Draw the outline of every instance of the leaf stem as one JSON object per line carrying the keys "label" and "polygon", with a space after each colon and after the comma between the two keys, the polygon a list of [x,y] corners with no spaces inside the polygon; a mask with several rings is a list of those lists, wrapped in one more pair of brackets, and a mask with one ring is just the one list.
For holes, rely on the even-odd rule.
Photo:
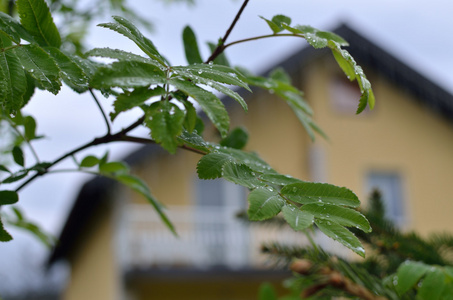
{"label": "leaf stem", "polygon": [[278,37],[297,37],[304,38],[305,40],[305,36],[298,34],[290,33],[286,33],[288,34],[272,34],[264,35],[248,38],[235,41],[228,44],[226,44],[222,47],[225,49],[231,46],[242,43],[251,41],[263,39],[267,38]]}
{"label": "leaf stem", "polygon": [[224,45],[227,39],[238,21],[249,1],[250,0],[245,0],[242,5],[235,17],[229,28],[227,30],[224,36],[219,42],[217,47],[205,63],[208,63],[212,61],[224,51],[226,47]]}
{"label": "leaf stem", "polygon": [[109,122],[107,117],[99,101],[93,91],[92,88],[89,88],[89,91],[97,105],[104,119],[105,123],[107,127],[107,134],[109,134],[111,133],[111,129],[110,122]]}
{"label": "leaf stem", "polygon": [[16,126],[16,125],[8,116],[4,115],[3,118],[7,120],[13,130],[25,141],[32,153],[37,163],[40,163],[40,160],[38,155],[31,143],[22,133]]}

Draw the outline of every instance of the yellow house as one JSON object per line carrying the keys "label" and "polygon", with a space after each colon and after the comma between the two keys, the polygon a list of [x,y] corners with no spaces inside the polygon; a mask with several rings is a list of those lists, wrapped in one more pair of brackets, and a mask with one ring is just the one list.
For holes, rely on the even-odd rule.
{"label": "yellow house", "polygon": [[[453,96],[425,77],[346,25],[342,25],[335,31],[352,45],[347,49],[362,67],[373,85],[377,103],[375,110],[355,115],[359,93],[355,85],[347,80],[328,52],[304,48],[278,64],[292,76],[294,84],[304,92],[315,113],[314,119],[329,136],[329,140],[318,138],[313,144],[287,105],[273,95],[258,91],[248,95],[249,114],[243,113],[239,105],[226,102],[234,125],[244,125],[251,134],[247,149],[255,151],[279,172],[306,180],[327,182],[350,188],[365,202],[369,191],[374,187],[381,188],[388,214],[399,226],[426,234],[435,231],[453,230],[451,219],[453,200],[449,187],[453,180]],[[200,156],[181,150],[173,157],[155,145],[147,145],[125,158],[135,173],[149,184],[154,195],[169,207],[168,214],[175,223],[180,236],[177,240],[162,225],[149,206],[137,195],[105,178],[94,178],[82,187],[60,236],[60,242],[52,252],[49,263],[65,258],[71,266],[71,277],[63,299],[256,299],[258,285],[263,281],[280,282],[289,273],[263,268],[266,260],[258,253],[261,241],[303,241],[303,237],[290,231],[276,232],[269,228],[249,227],[234,218],[235,213],[246,207],[246,190],[221,180],[203,181],[196,179],[196,164]],[[329,246],[320,236],[319,243]]]}

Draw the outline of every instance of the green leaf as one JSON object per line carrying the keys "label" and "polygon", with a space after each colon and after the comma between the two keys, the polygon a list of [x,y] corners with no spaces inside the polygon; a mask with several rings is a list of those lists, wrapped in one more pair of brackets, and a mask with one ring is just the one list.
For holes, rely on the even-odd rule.
{"label": "green leaf", "polygon": [[284,29],[283,28],[272,21],[265,18],[261,16],[260,17],[261,19],[265,20],[268,25],[273,32],[275,34],[280,32]]}
{"label": "green leaf", "polygon": [[115,31],[123,35],[131,40],[145,53],[151,58],[159,62],[162,66],[166,66],[164,58],[160,54],[157,50],[153,43],[147,38],[130,22],[124,18],[117,16],[112,17],[118,23],[109,23],[99,24],[98,26],[110,29]]}
{"label": "green leaf", "polygon": [[15,182],[22,179],[23,178],[28,175],[29,170],[25,169],[12,174],[12,175],[3,180],[2,183],[10,183]]}
{"label": "green leaf", "polygon": [[[435,300],[440,299],[443,291],[446,285],[446,277],[443,271],[440,267],[435,266],[431,266],[422,282],[417,295],[417,299],[426,300]],[[451,299],[451,294],[449,298]]]}
{"label": "green leaf", "polygon": [[315,223],[320,230],[329,237],[339,242],[353,251],[359,255],[365,258],[365,251],[362,245],[357,237],[352,233],[348,230],[342,226],[334,222],[328,220],[315,218]]}
{"label": "green leaf", "polygon": [[334,56],[337,62],[341,68],[347,76],[351,81],[357,79],[361,92],[361,96],[358,108],[356,113],[359,114],[365,109],[367,105],[373,110],[375,103],[375,99],[374,94],[371,88],[371,84],[366,77],[361,67],[357,65],[355,61],[348,51],[341,49],[340,45],[335,42],[329,41],[328,45],[331,49]]}
{"label": "green leaf", "polygon": [[24,68],[38,83],[40,87],[56,95],[59,91],[61,86],[59,75],[60,71],[51,56],[40,47],[33,44],[29,44],[14,49],[14,51],[21,62]]}
{"label": "green leaf", "polygon": [[159,86],[153,89],[149,89],[146,87],[137,88],[132,91],[125,91],[117,97],[113,105],[114,107],[114,112],[110,113],[110,118],[111,116],[112,121],[117,117],[119,113],[126,111],[143,104],[152,97],[164,95],[166,93],[165,89]]}
{"label": "green leaf", "polygon": [[183,101],[186,113],[185,114],[184,124],[183,124],[185,129],[190,133],[194,131],[196,126],[198,117],[197,114],[196,110],[194,106],[191,102],[186,100],[187,101]]}
{"label": "green leaf", "polygon": [[218,152],[224,153],[230,156],[234,162],[240,164],[244,164],[248,166],[252,169],[258,172],[265,173],[271,173],[275,172],[267,163],[260,158],[257,154],[236,149],[232,148],[222,147],[217,147],[214,149]]}
{"label": "green leaf", "polygon": [[100,160],[96,157],[92,155],[89,155],[85,157],[81,160],[80,167],[85,167],[87,168],[95,166],[99,164],[100,162]]}
{"label": "green leaf", "polygon": [[220,141],[220,145],[223,146],[238,149],[242,149],[246,146],[248,139],[248,133],[245,128],[241,127],[236,127],[229,133],[227,137],[226,137]]}
{"label": "green leaf", "polygon": [[0,31],[4,33],[6,36],[17,44],[19,44],[21,40],[22,39],[26,40],[30,42],[33,42],[33,38],[23,26],[15,19],[7,14],[0,12]]}
{"label": "green leaf", "polygon": [[114,63],[107,67],[100,67],[91,80],[91,85],[96,88],[107,88],[116,87],[125,88],[146,87],[152,84],[164,84],[166,81],[166,77],[163,71],[152,65],[135,61],[120,61]]}
{"label": "green leaf", "polygon": [[415,262],[407,261],[400,265],[397,271],[397,283],[395,287],[397,292],[401,296],[415,286],[426,273],[429,270],[430,266],[420,262]]}
{"label": "green leaf", "polygon": [[9,205],[17,203],[19,199],[17,192],[13,191],[5,190],[1,191],[0,192],[0,206],[3,205]]}
{"label": "green leaf", "polygon": [[342,226],[355,227],[365,232],[371,232],[371,227],[367,219],[359,212],[349,208],[342,207],[335,205],[320,203],[312,203],[301,206],[301,210],[311,214],[320,219],[325,219],[328,221],[332,221]]}
{"label": "green leaf", "polygon": [[278,26],[282,29],[283,29],[282,25],[284,24],[289,25],[291,24],[291,18],[288,17],[284,15],[276,15],[272,18],[272,22]]}
{"label": "green leaf", "polygon": [[327,46],[330,42],[334,42],[341,46],[348,46],[349,44],[341,37],[334,33],[319,30],[310,26],[303,25],[298,25],[291,27],[285,24],[282,24],[282,27],[291,32],[295,34],[301,34],[306,39],[309,44],[315,48],[323,48]]}
{"label": "green leaf", "polygon": [[197,171],[199,179],[214,179],[222,177],[222,169],[224,165],[233,159],[228,155],[223,153],[210,153],[205,155],[201,158],[197,164]]}
{"label": "green leaf", "polygon": [[314,220],[314,216],[311,214],[304,211],[302,211],[297,207],[291,204],[286,204],[282,209],[283,217],[292,228],[297,231],[300,231],[307,228],[313,224]]}
{"label": "green leaf", "polygon": [[222,102],[212,93],[207,91],[188,81],[176,79],[170,79],[168,82],[194,99],[195,99],[219,131],[222,137],[224,137],[227,135],[229,127],[229,117],[227,112]]}
{"label": "green leaf", "polygon": [[174,104],[167,101],[160,101],[153,104],[151,108],[147,112],[147,118],[144,123],[150,128],[152,138],[164,148],[171,153],[174,154],[178,146],[178,141],[177,137],[182,133],[185,114],[179,107]]}
{"label": "green leaf", "polygon": [[244,79],[243,75],[234,69],[226,66],[211,64],[198,64],[186,66],[178,66],[172,67],[173,71],[175,75],[181,74],[192,80],[199,80],[199,78],[204,78],[216,82],[242,87],[250,91],[251,91]]}
{"label": "green leaf", "polygon": [[[39,226],[33,223],[26,220],[25,220],[22,215],[22,219],[18,218],[19,219],[15,221],[9,220],[7,223],[16,227],[30,232],[48,247],[52,247],[55,243],[55,238],[49,234],[44,232]],[[17,211],[16,214],[17,216]]]}
{"label": "green leaf", "polygon": [[0,171],[6,172],[11,174],[11,171],[3,165],[0,165]]}
{"label": "green leaf", "polygon": [[102,57],[107,58],[116,59],[119,61],[135,61],[153,65],[161,68],[161,64],[158,61],[148,58],[129,52],[117,49],[105,48],[94,48],[86,53],[85,55],[90,56]]}
{"label": "green leaf", "polygon": [[61,44],[61,39],[57,28],[53,21],[49,8],[44,0],[17,0],[16,2],[21,24],[34,38],[39,45],[44,46],[51,46],[59,48]]}
{"label": "green leaf", "polygon": [[287,196],[292,201],[303,204],[314,203],[320,203],[358,207],[360,202],[356,195],[350,190],[344,187],[340,187],[330,184],[306,182],[299,183],[296,183],[285,186],[281,191],[283,195]]}
{"label": "green leaf", "polygon": [[186,26],[183,31],[183,40],[185,52],[185,55],[188,63],[191,64],[201,63],[204,61],[203,60],[200,54],[197,41],[195,34],[190,26]]}
{"label": "green leaf", "polygon": [[248,197],[249,207],[247,212],[250,220],[258,221],[268,219],[273,217],[277,215],[281,210],[285,203],[285,200],[279,196],[277,192],[268,188],[263,187],[259,187],[251,192]]}
{"label": "green leaf", "polygon": [[251,189],[261,186],[266,185],[257,178],[258,174],[254,173],[256,172],[248,166],[244,164],[237,163],[231,162],[227,162],[223,165],[222,172],[222,177],[229,181],[239,185],[247,187]]}
{"label": "green leaf", "polygon": [[23,126],[24,124],[24,135],[26,140],[29,141],[30,141],[36,138],[36,123],[35,119],[31,116],[28,116],[24,117]]}
{"label": "green leaf", "polygon": [[198,133],[195,129],[191,134],[187,130],[183,130],[182,134],[178,137],[178,140],[184,144],[185,144],[193,148],[206,153],[210,152],[210,147],[203,139]]}
{"label": "green leaf", "polygon": [[99,171],[104,174],[106,173],[109,174],[114,174],[112,173],[121,174],[128,173],[129,171],[129,166],[123,162],[119,162],[113,161],[114,162],[110,162],[99,164]]}
{"label": "green leaf", "polygon": [[0,242],[7,242],[12,240],[13,239],[11,235],[4,229],[3,224],[1,218],[0,219]]}
{"label": "green leaf", "polygon": [[24,160],[24,156],[23,152],[21,148],[17,146],[14,146],[12,150],[12,153],[14,161],[19,165],[23,167],[25,162]]}
{"label": "green leaf", "polygon": [[[215,58],[213,62],[218,65],[230,66],[230,64],[225,54],[225,51],[222,52],[222,53]],[[211,51],[211,55],[214,52],[218,45],[210,42],[207,43]]]}
{"label": "green leaf", "polygon": [[154,197],[146,184],[139,178],[132,175],[122,174],[123,175],[118,175],[112,178],[127,186],[133,190],[143,195],[153,207],[156,211],[166,226],[171,230],[173,234],[177,235],[177,234],[173,225],[166,215],[163,209],[163,205],[156,199]]}
{"label": "green leaf", "polygon": [[14,51],[2,51],[0,54],[0,67],[3,80],[0,80],[0,88],[1,86],[0,95],[0,105],[3,111],[8,114],[14,113],[23,106],[23,97],[27,89],[27,80],[22,65]]}
{"label": "green leaf", "polygon": [[51,54],[61,72],[60,73],[64,81],[70,88],[79,93],[82,93],[88,90],[88,77],[80,66],[76,63],[71,55],[64,53],[58,49],[53,47],[49,47],[45,49]]}
{"label": "green leaf", "polygon": [[268,182],[272,184],[281,185],[281,186],[288,185],[296,183],[301,183],[302,181],[296,178],[292,177],[288,175],[284,175],[280,174],[271,173],[269,174],[262,174],[258,177],[262,180]]}

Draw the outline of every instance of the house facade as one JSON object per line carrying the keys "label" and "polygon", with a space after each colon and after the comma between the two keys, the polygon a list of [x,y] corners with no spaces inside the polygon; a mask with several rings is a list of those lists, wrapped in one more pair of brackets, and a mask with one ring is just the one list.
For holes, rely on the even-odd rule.
{"label": "house facade", "polygon": [[[232,126],[245,126],[250,134],[247,150],[255,151],[277,171],[305,180],[325,182],[348,187],[356,193],[364,204],[372,188],[379,188],[383,194],[388,216],[404,229],[427,234],[434,231],[453,231],[450,214],[453,209],[453,197],[449,191],[449,184],[453,183],[453,96],[345,24],[334,30],[352,45],[347,49],[364,69],[373,86],[377,102],[374,110],[355,115],[359,93],[355,83],[347,80],[328,52],[304,48],[272,68],[280,66],[290,74],[295,85],[305,92],[305,97],[315,112],[314,119],[330,138],[312,142],[288,106],[273,95],[257,90],[246,96],[250,111],[246,115],[237,104],[225,103],[231,115]],[[237,213],[246,209],[246,189],[221,180],[200,181],[195,174],[199,155],[182,150],[171,156],[155,145],[147,145],[125,158],[135,173],[148,183],[155,197],[168,206],[168,214],[177,228],[179,238],[175,238],[161,223],[148,204],[138,195],[104,178],[94,178],[82,187],[60,236],[60,242],[53,251],[49,264],[63,258],[71,264],[71,277],[63,299],[255,299],[260,282],[267,281],[279,286],[281,281],[289,276],[288,272],[265,267],[267,258],[260,253],[260,244],[275,241],[305,244],[305,237],[288,229],[248,225],[235,217]],[[326,247],[338,247],[319,235],[317,242]]]}

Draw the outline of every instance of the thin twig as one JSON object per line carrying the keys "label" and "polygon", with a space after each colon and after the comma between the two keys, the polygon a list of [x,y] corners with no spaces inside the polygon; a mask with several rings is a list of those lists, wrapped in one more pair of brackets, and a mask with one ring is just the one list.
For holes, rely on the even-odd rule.
{"label": "thin twig", "polygon": [[40,163],[40,160],[38,155],[31,143],[16,127],[14,123],[8,116],[4,116],[4,119],[6,119],[10,125],[13,130],[24,140],[30,149],[37,163]]}
{"label": "thin twig", "polygon": [[[122,140],[124,141],[140,143],[146,143],[144,144],[151,143],[155,143],[155,141],[151,139],[147,138],[136,137],[132,136],[123,136]],[[184,144],[184,145],[179,146],[180,148],[199,154],[204,155],[208,154],[207,152],[188,146]]]}
{"label": "thin twig", "polygon": [[92,88],[89,88],[89,91],[96,103],[99,109],[100,110],[106,124],[107,128],[107,134],[110,134],[111,132],[110,122],[109,122],[107,117],[99,101],[93,91]]}
{"label": "thin twig", "polygon": [[245,0],[235,17],[233,21],[223,37],[220,41],[217,47],[213,52],[206,62],[207,63],[211,62],[212,61],[223,52],[225,48],[224,45],[227,39],[238,21],[242,13],[247,5],[249,1],[250,0]]}

